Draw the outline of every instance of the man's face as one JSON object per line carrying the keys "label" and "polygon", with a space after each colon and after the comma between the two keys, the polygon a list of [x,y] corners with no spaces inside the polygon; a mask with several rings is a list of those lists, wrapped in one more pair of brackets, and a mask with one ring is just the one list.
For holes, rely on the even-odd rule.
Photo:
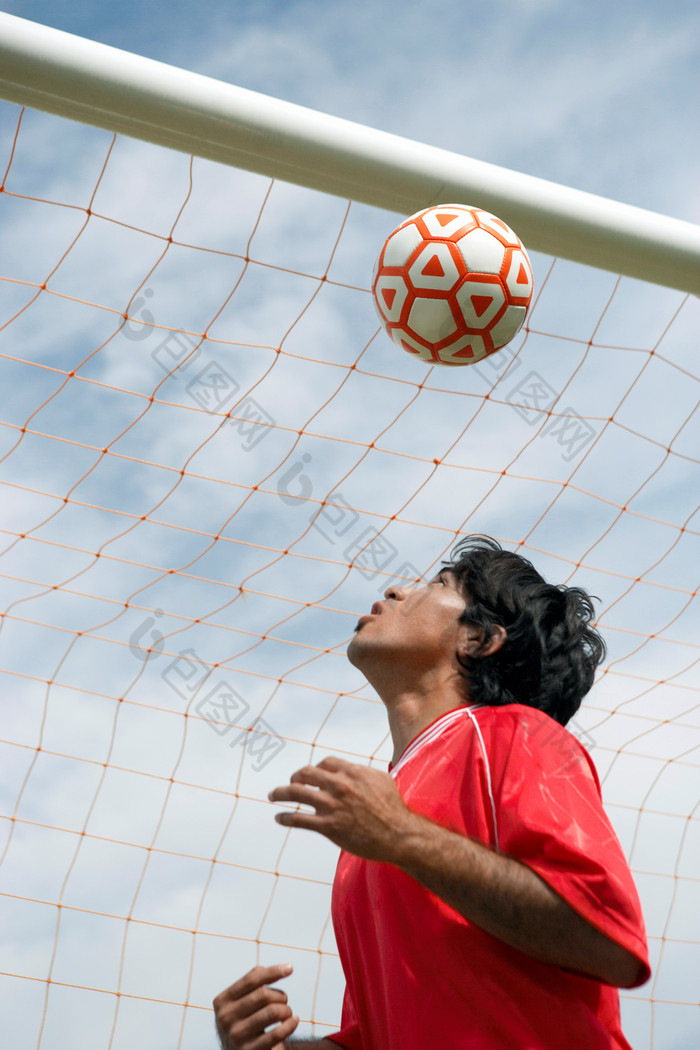
{"label": "man's face", "polygon": [[459,622],[466,606],[465,599],[453,574],[443,570],[430,583],[410,588],[388,588],[384,601],[375,603],[370,613],[360,617],[355,634],[348,649],[348,657],[353,664],[363,670],[388,659],[398,668],[396,661],[400,659],[402,669],[412,668],[419,672],[442,666],[455,666],[457,653],[469,632],[469,628]]}

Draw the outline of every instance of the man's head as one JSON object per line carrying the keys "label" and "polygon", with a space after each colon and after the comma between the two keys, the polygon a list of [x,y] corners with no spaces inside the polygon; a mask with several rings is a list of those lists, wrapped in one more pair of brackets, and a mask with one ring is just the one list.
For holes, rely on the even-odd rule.
{"label": "man's head", "polygon": [[[491,705],[521,703],[543,710],[564,726],[574,714],[593,683],[596,668],[605,656],[605,643],[591,624],[594,614],[591,598],[580,588],[548,585],[528,560],[512,552],[503,550],[493,538],[475,536],[466,538],[456,546],[444,568],[456,581],[467,603],[460,621],[484,632],[482,652],[457,656],[467,682],[470,702]],[[506,636],[501,645],[492,651],[487,648],[495,633],[504,631]]]}
{"label": "man's head", "polygon": [[595,669],[605,654],[604,642],[590,624],[593,617],[592,601],[583,590],[549,585],[525,558],[503,549],[494,539],[475,536],[461,541],[431,583],[411,588],[390,587],[384,601],[375,603],[370,613],[362,617],[347,653],[352,663],[362,670],[385,701],[407,692],[429,698],[439,693],[449,700],[499,706],[517,702],[541,709],[565,726],[592,685]]}
{"label": "man's head", "polygon": [[[375,602],[370,613],[360,617],[355,634],[348,649],[348,657],[366,676],[385,700],[393,695],[432,695],[437,691],[451,696],[455,705],[466,700],[467,687],[458,657],[486,650],[486,644],[482,631],[463,621],[466,603],[464,594],[457,578],[444,570],[428,583],[410,587],[393,586],[387,589],[384,601]],[[501,640],[495,638],[493,648]]]}

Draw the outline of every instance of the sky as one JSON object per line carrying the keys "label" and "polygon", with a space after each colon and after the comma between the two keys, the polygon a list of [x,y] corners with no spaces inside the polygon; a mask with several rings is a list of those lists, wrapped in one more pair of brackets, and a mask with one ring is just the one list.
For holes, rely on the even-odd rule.
{"label": "sky", "polygon": [[[623,997],[624,1028],[635,1050],[691,1050],[699,1035],[693,983],[700,936],[692,901],[697,879],[697,583],[688,567],[698,564],[698,301],[675,292],[532,254],[537,299],[525,334],[479,367],[431,370],[397,351],[378,329],[368,290],[372,266],[385,237],[405,216],[347,202],[160,149],[30,112],[23,119],[0,208],[3,243],[0,286],[2,590],[2,814],[0,897],[4,927],[0,1024],[16,1048],[144,1045],[202,1050],[215,1044],[207,1005],[219,989],[258,961],[293,961],[289,992],[308,1032],[327,1034],[339,1017],[342,981],[327,912],[336,852],[324,839],[275,827],[265,795],[296,768],[332,752],[382,768],[392,753],[383,708],[342,654],[354,622],[392,578],[430,573],[459,531],[487,532],[523,550],[555,582],[581,584],[598,596],[609,661],[572,727],[596,760],[607,808],[635,873],[649,931],[654,974],[649,985]],[[3,3],[0,10],[362,124],[695,223],[700,222],[699,143],[689,120],[697,87],[700,15],[691,3],[430,2],[137,3]],[[525,399],[533,381],[581,424],[579,445],[567,443]],[[223,368],[240,421],[226,426],[202,378]],[[20,110],[4,103],[0,111],[0,169],[8,165]],[[363,562],[362,547],[381,529],[383,561]]]}

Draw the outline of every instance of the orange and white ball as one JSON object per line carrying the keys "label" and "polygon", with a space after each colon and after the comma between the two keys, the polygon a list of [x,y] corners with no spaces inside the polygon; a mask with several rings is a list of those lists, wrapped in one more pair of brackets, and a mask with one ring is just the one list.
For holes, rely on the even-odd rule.
{"label": "orange and white ball", "polygon": [[405,351],[431,364],[466,365],[477,362],[510,342],[523,326],[532,297],[533,285],[531,262],[517,235],[504,221],[481,209],[463,205],[451,204],[430,207],[408,218],[387,238],[375,267],[372,284],[373,297],[382,325],[395,343]]}

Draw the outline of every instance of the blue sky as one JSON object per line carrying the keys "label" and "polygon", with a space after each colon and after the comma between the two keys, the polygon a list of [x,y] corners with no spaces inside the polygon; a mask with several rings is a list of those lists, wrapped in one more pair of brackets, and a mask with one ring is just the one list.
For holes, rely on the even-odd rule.
{"label": "blue sky", "polygon": [[[388,749],[384,711],[342,655],[355,616],[379,595],[383,580],[346,567],[368,529],[385,526],[392,571],[431,568],[459,527],[524,545],[548,577],[582,584],[600,596],[611,667],[579,713],[579,730],[592,745],[612,817],[637,874],[656,960],[654,983],[624,1000],[627,1032],[636,1050],[687,1050],[697,1036],[690,982],[699,935],[691,901],[698,838],[692,778],[697,775],[697,605],[688,567],[698,563],[698,300],[603,273],[532,257],[540,295],[529,335],[480,368],[428,371],[380,337],[367,290],[374,257],[400,216],[353,204],[323,289],[318,286],[344,219],[346,202],[276,183],[265,205],[246,269],[241,260],[268,189],[267,180],[196,160],[179,155],[121,138],[109,156],[87,228],[84,211],[110,147],[110,134],[30,113],[23,123],[7,189],[78,209],[3,196],[2,324],[24,306],[50,273],[49,290],[1,332],[3,412],[3,587],[10,613],[0,641],[0,666],[13,677],[3,700],[2,805],[19,818],[0,872],[7,934],[0,969],[27,979],[7,979],[0,1027],[17,1034],[12,1046],[73,1046],[101,1045],[115,1025],[114,1048],[136,1045],[203,1050],[213,1044],[205,1006],[221,985],[258,959],[275,960],[279,945],[294,945],[290,995],[320,1036],[336,1018],[342,984],[326,919],[335,852],[320,839],[259,832],[272,821],[264,795],[302,763],[339,752],[383,764]],[[700,12],[692,3],[471,2],[187,3],[0,3],[0,10],[354,121],[689,221],[700,222],[699,142],[691,121],[700,47]],[[239,722],[260,715],[287,744],[264,771],[207,720],[181,717],[196,702],[179,676],[184,668],[215,668],[240,704]],[[263,412],[263,430],[226,429],[196,398],[187,363],[166,380],[164,336],[206,329],[210,336],[196,360],[226,367],[242,405]],[[515,406],[517,385],[534,374],[591,428],[591,441],[575,454]],[[3,105],[0,115],[0,168],[6,166],[18,108]],[[145,637],[157,645],[148,662],[138,647]],[[313,519],[331,494],[336,511]],[[119,1013],[107,991],[124,991]],[[176,244],[162,250],[174,223]],[[76,851],[74,831],[88,830]]]}

